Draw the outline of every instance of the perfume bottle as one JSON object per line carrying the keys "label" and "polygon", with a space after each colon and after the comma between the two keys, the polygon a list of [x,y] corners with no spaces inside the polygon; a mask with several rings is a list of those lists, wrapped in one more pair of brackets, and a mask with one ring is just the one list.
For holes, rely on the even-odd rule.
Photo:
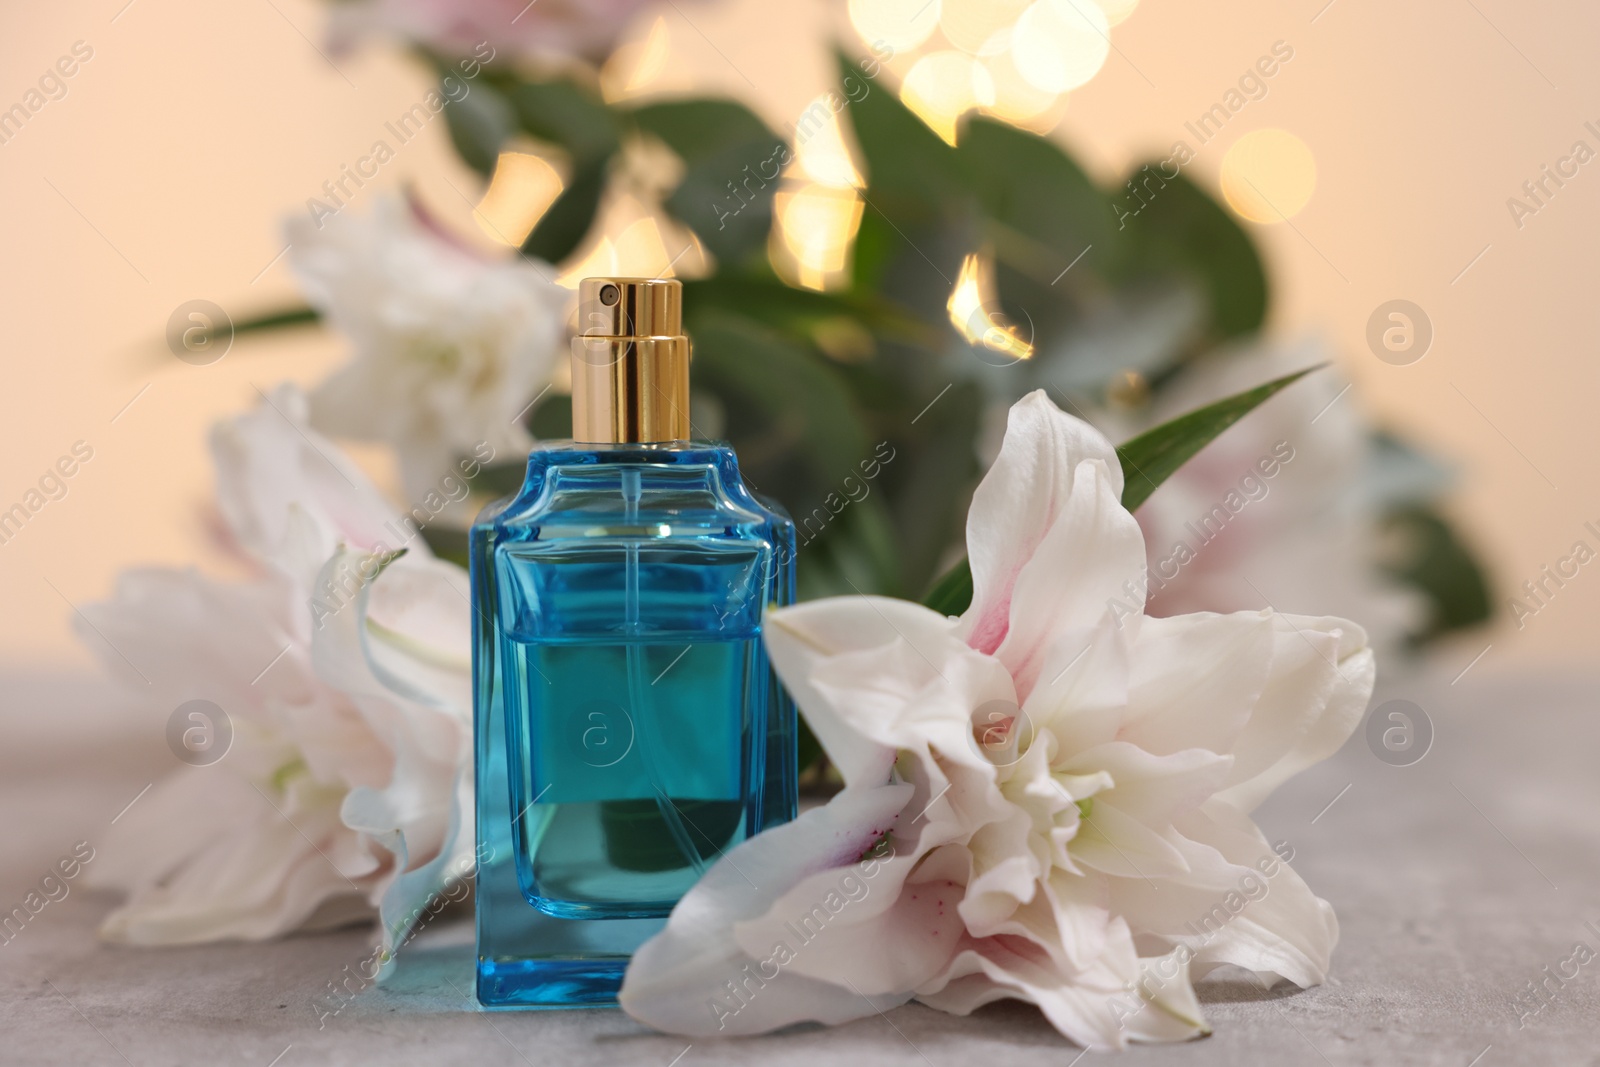
{"label": "perfume bottle", "polygon": [[562,1007],[613,1004],[632,951],[661,928],[675,903],[726,849],[797,811],[795,710],[771,670],[761,639],[762,610],[794,600],[794,527],[777,506],[758,501],[745,485],[731,447],[689,439],[689,339],[682,334],[682,285],[675,280],[591,278],[579,289],[579,333],[571,342],[573,442],[542,443],[529,457],[521,491],[484,509],[471,531],[476,769],[478,999],[486,1006]]}

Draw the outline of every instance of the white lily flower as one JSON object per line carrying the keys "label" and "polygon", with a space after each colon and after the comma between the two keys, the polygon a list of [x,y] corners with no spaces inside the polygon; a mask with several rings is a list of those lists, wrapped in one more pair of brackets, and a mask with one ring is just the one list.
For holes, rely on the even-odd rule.
{"label": "white lily flower", "polygon": [[519,54],[547,58],[603,59],[636,13],[648,5],[651,0],[544,0],[536,5],[519,0],[358,0],[337,5],[331,13],[330,38],[336,50],[344,50],[361,38],[380,34],[421,43],[447,55],[465,55],[486,44]]}
{"label": "white lily flower", "polygon": [[335,436],[386,442],[396,450],[408,496],[419,500],[455,469],[457,461],[487,445],[493,454],[525,455],[532,443],[519,418],[565,362],[568,292],[554,283],[554,269],[527,259],[488,260],[445,238],[440,229],[401,199],[379,199],[368,216],[345,211],[318,224],[298,215],[287,224],[291,266],[307,298],[355,347],[355,359],[323,383],[311,396],[311,422]]}
{"label": "white lily flower", "polygon": [[208,728],[232,732],[232,746],[216,761],[182,768],[161,781],[114,829],[91,876],[130,895],[101,928],[106,938],[147,945],[264,938],[381,912],[385,961],[447,878],[462,876],[470,861],[470,836],[459,833],[460,812],[470,809],[470,670],[467,581],[461,568],[435,559],[354,465],[305,423],[305,398],[285,385],[254,411],[218,426],[213,435],[221,509],[236,542],[264,571],[254,583],[228,585],[189,571],[149,570],[125,574],[110,602],[84,607],[85,618],[114,650],[102,658],[163,714],[192,699],[211,701],[225,718]]}
{"label": "white lily flower", "polygon": [[658,1029],[695,1036],[755,1033],[806,1020],[839,1023],[912,999],[960,1014],[1002,997],[1034,1002],[1061,1033],[1086,1047],[1184,1039],[1208,1031],[1190,980],[1226,963],[1308,987],[1325,979],[1337,933],[1336,918],[1263,838],[1248,813],[1282,781],[1336,751],[1357,725],[1373,684],[1373,658],[1360,627],[1345,620],[1252,612],[1150,618],[1126,606],[1126,582],[1140,580],[1146,559],[1139,525],[1120,502],[1123,476],[1112,445],[1090,426],[1061,412],[1039,391],[1015,405],[998,459],[975,493],[966,530],[975,591],[971,608],[958,620],[887,597],[833,598],[769,612],[765,637],[776,667],[847,785],[828,805],[732,848],[674,909],[665,929],[636,953],[620,995],[626,1011]]}

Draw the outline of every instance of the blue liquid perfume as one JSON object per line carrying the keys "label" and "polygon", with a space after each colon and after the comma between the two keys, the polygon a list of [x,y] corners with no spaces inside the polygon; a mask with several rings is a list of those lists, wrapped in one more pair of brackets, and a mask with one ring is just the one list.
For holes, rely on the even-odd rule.
{"label": "blue liquid perfume", "polygon": [[476,768],[478,1000],[486,1006],[561,1007],[613,1004],[632,951],[661,928],[675,903],[726,849],[796,813],[796,729],[794,707],[776,681],[761,641],[762,609],[794,600],[794,527],[785,514],[751,496],[729,446],[689,440],[689,340],[681,330],[682,285],[674,280],[599,278],[582,282],[572,357],[574,442],[543,443],[530,455],[521,492],[487,507],[471,530]]}

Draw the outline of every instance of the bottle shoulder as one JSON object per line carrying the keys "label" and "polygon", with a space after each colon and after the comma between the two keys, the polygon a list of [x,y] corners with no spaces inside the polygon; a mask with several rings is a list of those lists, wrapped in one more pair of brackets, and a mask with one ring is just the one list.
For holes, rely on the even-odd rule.
{"label": "bottle shoulder", "polygon": [[780,507],[753,494],[740,473],[737,456],[729,445],[719,442],[676,442],[668,444],[581,444],[543,441],[530,453],[523,485],[516,495],[491,502],[479,515],[473,527],[481,535],[509,536],[537,529],[541,539],[562,536],[590,537],[648,531],[654,536],[700,536],[720,530],[725,535],[792,539],[792,523]]}

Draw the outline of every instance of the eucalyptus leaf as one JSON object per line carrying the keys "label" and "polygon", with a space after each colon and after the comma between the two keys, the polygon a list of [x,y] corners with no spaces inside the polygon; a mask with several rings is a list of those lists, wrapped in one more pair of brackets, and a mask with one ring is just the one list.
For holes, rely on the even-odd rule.
{"label": "eucalyptus leaf", "polygon": [[912,595],[925,588],[947,558],[950,545],[960,541],[973,485],[980,471],[974,441],[980,432],[984,402],[983,390],[972,380],[954,382],[944,393],[904,406],[904,418],[917,420],[900,427],[893,440],[896,450],[879,480],[888,496],[899,538],[898,561],[901,587]]}
{"label": "eucalyptus leaf", "polygon": [[445,105],[444,110],[452,143],[464,162],[484,176],[492,174],[502,146],[516,128],[516,115],[510,102],[488,83],[474,85],[466,95]]}
{"label": "eucalyptus leaf", "polygon": [[604,189],[610,156],[602,156],[576,166],[565,189],[544,214],[521,246],[523,254],[552,263],[560,262],[575,250],[593,225]]}
{"label": "eucalyptus leaf", "polygon": [[1384,527],[1393,551],[1382,567],[1393,579],[1422,593],[1429,605],[1428,619],[1424,626],[1407,638],[1413,647],[1425,645],[1447,634],[1487,622],[1494,614],[1488,579],[1472,553],[1445,518],[1428,505],[1420,504],[1396,509],[1384,518]]}
{"label": "eucalyptus leaf", "polygon": [[963,127],[956,150],[988,223],[987,231],[999,259],[1048,285],[1063,276],[1064,270],[1092,252],[1095,246],[1107,247],[1113,232],[1113,220],[1107,196],[1059,146],[1043,137],[990,119],[973,118]]}
{"label": "eucalyptus leaf", "polygon": [[855,321],[865,329],[898,339],[934,343],[940,334],[902,308],[874,292],[856,293],[822,292],[791,287],[769,273],[745,272],[723,272],[703,279],[685,281],[683,297],[686,314],[725,312],[741,314],[796,335],[811,336],[819,325],[843,318]]}
{"label": "eucalyptus leaf", "polygon": [[1150,275],[1185,275],[1208,293],[1212,334],[1219,340],[1255,332],[1264,323],[1269,297],[1265,268],[1253,241],[1226,209],[1181,173],[1168,178],[1156,163],[1132,171],[1130,186],[1112,203],[1117,227],[1108,248],[1110,264],[1127,280]]}
{"label": "eucalyptus leaf", "polygon": [[900,101],[888,87],[864,79],[855,62],[841,52],[838,58],[845,95],[839,98],[842,113],[847,114],[863,157],[869,184],[866,194],[869,214],[875,210],[902,227],[930,225],[955,212],[970,196],[967,173],[954,148],[947,144]]}
{"label": "eucalyptus leaf", "polygon": [[708,98],[670,101],[645,105],[633,110],[632,117],[640,128],[658,137],[685,161],[692,162],[706,158],[730,146],[751,141],[777,142],[778,136],[750,109],[731,99]]}
{"label": "eucalyptus leaf", "polygon": [[639,128],[659,138],[685,162],[685,175],[664,206],[691,229],[721,262],[733,264],[743,263],[764,247],[772,225],[772,202],[780,174],[792,157],[788,144],[747,108],[729,99],[692,99],[650,104],[632,112]]}
{"label": "eucalyptus leaf", "polygon": [[694,343],[694,374],[697,387],[719,395],[726,409],[728,437],[735,443],[754,489],[776,498],[793,511],[798,525],[870,454],[867,434],[851,390],[840,370],[805,345],[757,321],[724,312],[695,315],[691,326]]}
{"label": "eucalyptus leaf", "polygon": [[572,81],[557,79],[543,82],[519,82],[507,94],[521,128],[534,138],[560,147],[570,155],[576,164],[585,164],[610,156],[620,147],[618,118],[591,89]]}

